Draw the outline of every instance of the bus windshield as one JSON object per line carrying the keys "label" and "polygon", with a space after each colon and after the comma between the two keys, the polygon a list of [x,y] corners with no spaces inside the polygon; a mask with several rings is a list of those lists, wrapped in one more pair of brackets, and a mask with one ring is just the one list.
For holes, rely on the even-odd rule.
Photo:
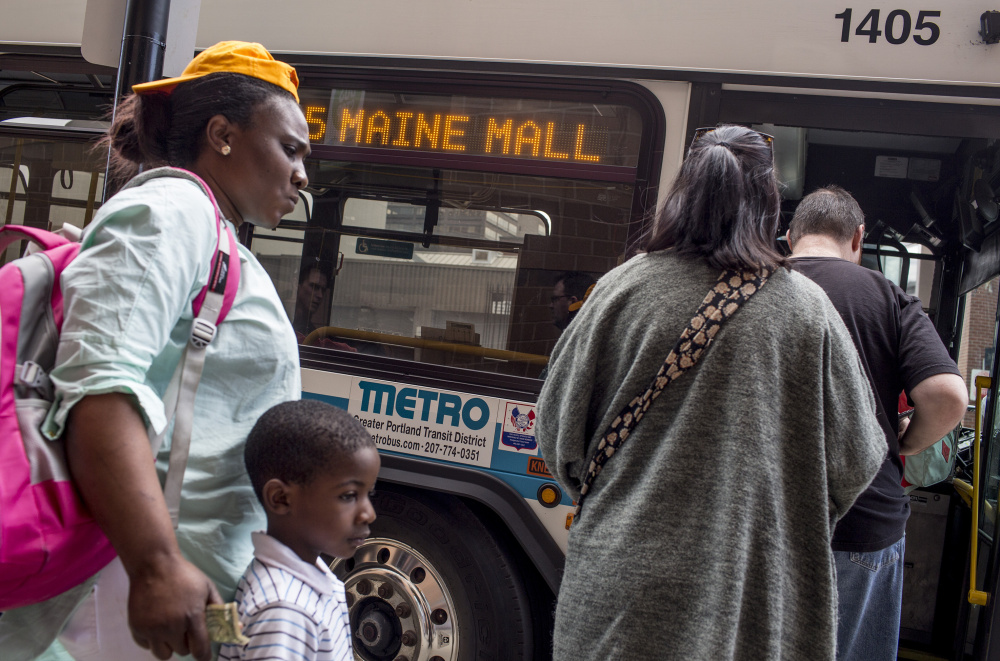
{"label": "bus windshield", "polygon": [[[521,376],[539,376],[560,333],[558,312],[552,305],[553,288],[568,272],[593,281],[620,263],[633,224],[643,125],[639,114],[627,105],[556,100],[336,90],[303,92],[303,104],[314,142],[308,172],[310,184],[299,209],[273,233],[256,233],[251,247],[271,274],[303,344],[339,350]],[[441,157],[442,148],[459,152]]]}

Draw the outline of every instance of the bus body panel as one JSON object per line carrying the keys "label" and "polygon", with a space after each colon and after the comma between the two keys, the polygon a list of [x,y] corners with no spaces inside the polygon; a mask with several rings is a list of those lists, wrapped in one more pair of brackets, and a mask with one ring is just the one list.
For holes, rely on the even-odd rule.
{"label": "bus body panel", "polygon": [[[232,38],[260,41],[274,52],[323,55],[419,58],[499,62],[530,62],[693,71],[1000,86],[999,47],[984,44],[979,34],[980,16],[989,6],[975,0],[937,0],[927,3],[906,3],[905,9],[874,2],[776,0],[704,4],[682,1],[609,3],[560,0],[512,0],[500,6],[480,0],[442,0],[418,5],[400,0],[371,3],[326,2],[303,0],[275,3],[268,0],[217,0],[202,3],[197,42],[198,49]],[[0,43],[80,44],[86,0],[49,1],[52,12],[38,11],[37,3],[17,2],[7,8]],[[503,38],[484,39],[484,27]],[[79,19],[51,22],[52,15]]]}
{"label": "bus body panel", "polygon": [[667,125],[659,183],[656,188],[658,202],[662,202],[665,193],[681,165],[687,146],[684,139],[686,134],[683,128],[687,126],[689,109],[691,100],[691,84],[669,81],[635,80],[634,82],[644,87],[652,93],[662,106]]}
{"label": "bus body panel", "polygon": [[[347,410],[371,431],[381,453],[416,457],[423,460],[472,468],[498,479],[526,500],[531,510],[560,549],[565,552],[568,536],[565,517],[572,512],[572,499],[559,489],[539,453],[534,437],[535,407],[532,403],[426,387],[415,387],[400,381],[377,380],[303,368],[303,397],[321,400]],[[544,485],[553,485],[561,497],[547,508],[539,502],[539,489]],[[479,427],[478,411],[489,409],[489,422]],[[409,485],[423,485],[419,479],[414,478]],[[407,404],[401,415],[398,409],[400,403]]]}

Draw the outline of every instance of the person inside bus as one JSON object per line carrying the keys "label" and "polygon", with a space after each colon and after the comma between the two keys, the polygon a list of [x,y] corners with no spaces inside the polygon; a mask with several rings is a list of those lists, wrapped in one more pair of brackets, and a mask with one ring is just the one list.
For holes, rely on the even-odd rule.
{"label": "person inside bus", "polygon": [[312,331],[324,324],[317,324],[315,318],[322,304],[328,290],[329,282],[329,276],[318,266],[312,266],[301,271],[297,290],[293,320],[293,327],[300,336],[300,342]]}
{"label": "person inside bus", "polygon": [[[560,333],[566,329],[579,312],[587,296],[592,289],[596,281],[592,276],[586,273],[577,271],[567,271],[560,274],[555,281],[551,295],[549,305],[553,320],[553,324],[559,329]],[[546,380],[548,372],[548,364],[542,368],[537,378]]]}
{"label": "person inside bus", "polygon": [[[82,251],[61,279],[66,311],[53,378],[57,392],[50,421],[56,432],[64,427],[69,466],[80,494],[120,557],[99,574],[96,592],[89,582],[42,604],[6,612],[0,619],[0,657],[5,661],[41,657],[65,659],[62,646],[76,659],[127,660],[190,654],[200,661],[212,657],[205,619],[206,604],[232,601],[240,575],[253,556],[251,533],[266,524],[241,460],[245,439],[256,419],[275,404],[301,397],[297,340],[283,305],[267,273],[249,250],[238,245],[241,275],[233,306],[209,347],[196,399],[190,450],[181,495],[179,526],[174,530],[161,488],[167,449],[154,459],[146,428],[158,432],[167,425],[162,399],[191,329],[191,303],[206,282],[217,239],[214,205],[196,183],[173,177],[159,177],[125,189],[106,201],[84,233]],[[293,209],[307,180],[303,159],[310,153],[308,125],[298,103],[296,71],[253,42],[222,42],[199,53],[180,77],[137,85],[118,106],[106,140],[111,150],[111,175],[128,175],[160,164],[187,168],[210,186],[223,216],[234,229],[245,223],[273,229]]]}
{"label": "person inside bus", "polygon": [[[311,266],[300,273],[292,322],[298,343],[303,344],[312,332],[327,325],[321,322],[317,323],[316,316],[329,289],[329,278],[326,272],[319,266]],[[310,346],[335,349],[351,352],[358,352],[357,348],[348,343],[336,340],[330,337],[321,337],[310,341]]]}
{"label": "person inside bus", "polygon": [[[832,544],[837,573],[839,619],[838,634],[838,660],[843,661],[887,661],[896,659],[902,603],[905,533],[910,507],[902,486],[903,466],[899,456],[916,454],[954,429],[966,412],[969,394],[963,379],[917,297],[909,295],[878,272],[860,266],[864,236],[864,213],[854,198],[840,187],[830,186],[811,193],[799,203],[786,236],[792,251],[792,267],[822,286],[848,328],[879,404],[877,413],[888,454],[874,480],[835,528]],[[908,426],[898,429],[897,403],[904,388],[915,409]]]}
{"label": "person inside bus", "polygon": [[[641,253],[601,278],[578,315],[557,343],[537,405],[536,435],[543,457],[561,486],[578,504],[592,464],[603,462],[571,527],[555,617],[553,658],[557,661],[624,659],[818,659],[833,660],[836,642],[836,587],[830,543],[833,526],[873,478],[885,455],[885,443],[874,414],[874,402],[851,339],[835,309],[817,285],[787,268],[787,260],[776,251],[780,201],[769,137],[736,125],[698,131]],[[741,285],[739,291],[756,291],[715,333],[714,341],[696,363],[662,390],[620,445],[595,453],[608,428],[635,416],[622,410],[646,391],[680,337],[694,315],[709,293],[733,279],[719,277],[730,270],[750,277],[769,275],[762,287]]]}
{"label": "person inside bus", "polygon": [[576,315],[583,302],[589,288],[594,285],[595,279],[589,274],[577,271],[567,271],[559,275],[554,284],[549,305],[553,319],[553,324],[561,331],[565,330]]}

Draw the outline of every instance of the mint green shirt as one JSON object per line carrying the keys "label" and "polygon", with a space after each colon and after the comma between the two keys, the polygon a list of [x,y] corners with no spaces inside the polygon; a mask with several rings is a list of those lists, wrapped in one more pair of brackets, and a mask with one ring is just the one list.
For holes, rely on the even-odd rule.
{"label": "mint green shirt", "polygon": [[[107,202],[84,233],[81,254],[63,274],[62,285],[66,310],[53,377],[57,397],[43,429],[52,437],[61,433],[69,410],[85,396],[116,392],[133,394],[149,428],[157,433],[168,425],[161,400],[180,358],[192,326],[192,302],[207,281],[216,242],[214,210],[206,195],[193,182],[164,176],[120,192]],[[276,403],[300,398],[301,388],[296,337],[270,278],[253,255],[240,244],[241,278],[234,305],[208,348],[203,375],[196,396],[191,449],[184,478],[177,536],[183,554],[215,582],[224,601],[232,601],[238,580],[253,556],[251,532],[267,526],[244,469],[243,454],[244,440],[259,416]],[[169,430],[156,464],[162,482],[165,476],[169,452]]]}

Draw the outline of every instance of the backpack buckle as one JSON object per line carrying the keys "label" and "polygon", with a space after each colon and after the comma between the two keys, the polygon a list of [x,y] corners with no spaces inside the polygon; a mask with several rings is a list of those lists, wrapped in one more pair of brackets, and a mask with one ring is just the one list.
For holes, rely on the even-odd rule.
{"label": "backpack buckle", "polygon": [[191,344],[197,348],[202,349],[206,347],[213,339],[216,333],[217,327],[214,323],[205,319],[195,318],[190,337]]}
{"label": "backpack buckle", "polygon": [[20,370],[18,374],[18,380],[23,384],[31,388],[38,389],[44,387],[48,379],[44,370],[38,363],[31,361],[26,361],[20,366]]}

